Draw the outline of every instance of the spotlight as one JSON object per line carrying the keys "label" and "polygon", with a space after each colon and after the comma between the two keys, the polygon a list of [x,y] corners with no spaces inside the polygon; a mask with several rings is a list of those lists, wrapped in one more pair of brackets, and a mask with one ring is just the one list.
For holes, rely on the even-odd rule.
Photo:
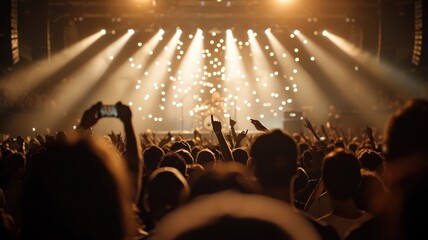
{"label": "spotlight", "polygon": [[323,30],[322,35],[324,36],[328,36],[329,32],[327,30]]}
{"label": "spotlight", "polygon": [[102,35],[106,35],[107,33],[106,29],[103,29],[100,31]]}
{"label": "spotlight", "polygon": [[296,36],[300,34],[300,31],[298,30],[294,30],[293,34],[294,32],[294,36],[295,34]]}
{"label": "spotlight", "polygon": [[267,34],[271,33],[271,28],[267,28],[265,31],[265,34]]}
{"label": "spotlight", "polygon": [[128,34],[132,35],[136,32],[135,31],[134,29],[128,29]]}

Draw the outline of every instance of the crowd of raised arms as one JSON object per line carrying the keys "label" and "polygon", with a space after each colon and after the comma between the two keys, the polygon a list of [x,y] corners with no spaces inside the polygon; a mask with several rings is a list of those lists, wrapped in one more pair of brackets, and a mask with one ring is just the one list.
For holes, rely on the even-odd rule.
{"label": "crowd of raised arms", "polygon": [[[116,104],[118,112],[117,121],[123,122],[123,133],[96,134],[91,128],[100,120],[97,114],[102,103],[96,103],[83,113],[78,127],[72,131],[64,131],[31,137],[12,136],[2,141],[0,161],[0,240],[55,239],[87,239],[118,240],[149,239],[341,239],[412,239],[426,236],[428,209],[428,101],[421,98],[410,99],[390,115],[381,132],[365,125],[362,132],[349,132],[331,123],[317,126],[305,118],[304,123],[307,133],[291,133],[281,129],[270,129],[255,118],[251,120],[256,132],[235,131],[236,121],[229,119],[227,123],[218,121],[211,116],[212,138],[207,140],[198,130],[189,138],[169,133],[161,136],[152,131],[137,134],[132,124],[132,110],[120,102]],[[226,125],[231,126],[227,131],[223,130]]]}

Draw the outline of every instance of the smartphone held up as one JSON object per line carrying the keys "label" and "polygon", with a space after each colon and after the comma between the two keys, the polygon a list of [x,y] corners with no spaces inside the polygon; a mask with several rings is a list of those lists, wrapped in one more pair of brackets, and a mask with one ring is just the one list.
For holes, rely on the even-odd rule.
{"label": "smartphone held up", "polygon": [[98,118],[111,117],[117,117],[118,115],[117,106],[115,105],[103,105],[99,108],[98,117]]}

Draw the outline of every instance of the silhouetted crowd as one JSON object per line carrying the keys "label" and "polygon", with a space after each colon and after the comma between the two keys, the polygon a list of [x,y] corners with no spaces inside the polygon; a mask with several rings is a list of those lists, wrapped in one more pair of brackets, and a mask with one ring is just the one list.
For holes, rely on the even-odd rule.
{"label": "silhouetted crowd", "polygon": [[12,136],[2,141],[0,160],[0,240],[55,239],[101,239],[105,240],[146,239],[175,239],[179,240],[198,239],[386,239],[390,240],[423,238],[427,228],[428,196],[426,189],[428,185],[428,101],[421,98],[407,100],[391,114],[382,131],[367,126],[361,131],[347,131],[331,122],[317,126],[304,119],[305,133],[291,133],[281,129],[270,129],[255,118],[250,120],[257,132],[236,131],[237,122],[232,119],[227,123],[217,121],[211,116],[212,138],[208,139],[195,129],[192,138],[170,133],[161,135],[149,130],[137,135],[132,122],[132,110],[120,102],[116,104],[117,118],[123,125],[123,132],[104,135],[98,134],[92,128],[100,119],[101,102],[96,103],[83,112],[79,126],[74,130],[34,136]]}

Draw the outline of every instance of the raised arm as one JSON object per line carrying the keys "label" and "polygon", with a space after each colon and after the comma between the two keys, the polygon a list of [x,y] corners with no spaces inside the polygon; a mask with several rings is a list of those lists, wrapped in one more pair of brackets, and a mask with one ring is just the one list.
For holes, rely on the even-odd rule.
{"label": "raised arm", "polygon": [[231,129],[231,134],[235,143],[236,143],[237,139],[238,136],[237,136],[235,128],[236,122],[236,121],[231,118],[230,117],[229,122]]}
{"label": "raised arm", "polygon": [[214,132],[218,140],[221,150],[223,157],[225,161],[234,161],[233,156],[229,147],[227,143],[225,138],[222,133],[222,126],[220,121],[215,121],[213,115],[211,115],[211,122],[213,129]]}
{"label": "raised arm", "polygon": [[269,132],[271,130],[267,129],[264,125],[262,125],[260,121],[255,119],[250,119],[251,123],[254,125],[257,130],[265,132]]}
{"label": "raised arm", "polygon": [[321,125],[321,128],[327,142],[328,144],[330,141],[330,136],[327,131],[325,127],[323,126],[325,125]]}
{"label": "raised arm", "polygon": [[245,140],[245,136],[246,137],[248,133],[248,129],[245,131],[241,131],[237,137],[236,144],[235,143],[235,148],[241,147],[241,143],[244,138]]}
{"label": "raised arm", "polygon": [[373,132],[372,127],[371,129],[368,125],[366,128],[366,132],[368,137],[370,141],[371,148],[374,150],[376,150],[376,144],[374,139]]}
{"label": "raised arm", "polygon": [[320,138],[316,132],[313,126],[309,120],[307,119],[305,119],[305,123],[304,126],[311,131],[315,138],[316,138],[319,142]]}
{"label": "raised arm", "polygon": [[135,201],[138,201],[137,197],[140,193],[142,181],[142,166],[143,166],[141,146],[138,139],[135,134],[132,122],[132,114],[131,110],[128,106],[124,105],[119,101],[116,105],[118,112],[118,117],[124,125],[126,143],[127,161],[127,165],[131,175],[132,186],[136,197]]}

